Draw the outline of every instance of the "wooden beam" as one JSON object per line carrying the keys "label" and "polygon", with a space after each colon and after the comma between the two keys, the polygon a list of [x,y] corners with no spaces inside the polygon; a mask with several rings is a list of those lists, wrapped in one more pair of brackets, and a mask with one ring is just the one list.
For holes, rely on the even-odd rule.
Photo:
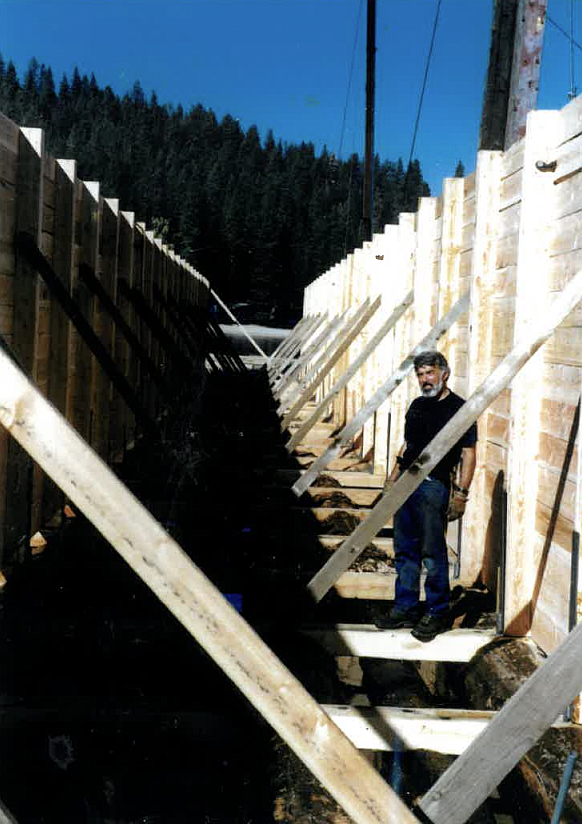
{"label": "wooden beam", "polygon": [[286,450],[290,453],[306,436],[320,419],[331,402],[347,384],[366,360],[392,329],[413,301],[413,293],[411,290],[406,297],[397,306],[360,354],[336,382],[318,405],[311,415],[295,432],[285,446]]}
{"label": "wooden beam", "polygon": [[[511,394],[509,446],[507,464],[507,483],[508,499],[505,606],[505,633],[513,635],[524,635],[531,629],[531,601],[537,566],[535,543],[536,502],[538,495],[538,462],[541,414],[543,353],[539,351],[513,381]],[[522,177],[522,195],[515,291],[514,341],[518,342],[532,325],[536,326],[546,314],[549,295],[548,275],[550,267],[550,233],[547,228],[548,212],[539,210],[539,203],[545,203],[550,209],[556,188],[551,175],[536,169],[536,162],[554,150],[560,113],[556,111],[540,111],[529,114]]]}
{"label": "wooden beam", "polygon": [[524,328],[522,338],[456,414],[431,441],[414,463],[398,480],[390,493],[384,496],[371,512],[367,520],[358,527],[309,583],[308,590],[316,601],[320,601],[338,578],[363,551],[371,539],[395,513],[476,420],[508,385],[519,371],[550,336],[554,330],[577,305],[582,297],[582,269],[568,283],[534,326]]}
{"label": "wooden beam", "polygon": [[382,822],[417,824],[416,817],[336,726],[308,693],[172,538],[36,389],[21,371],[0,350],[0,421],[95,526],[256,707],[357,824],[378,824]]}
{"label": "wooden beam", "polygon": [[329,321],[326,314],[314,318],[314,324],[310,326],[305,337],[301,336],[284,359],[279,368],[270,377],[269,383],[274,391],[279,391],[297,370],[304,368],[309,359],[318,348],[327,335],[335,328],[340,321],[339,317],[334,317]]}
{"label": "wooden beam", "polygon": [[495,639],[496,633],[494,629],[453,629],[437,636],[429,643],[418,641],[411,634],[410,629],[380,630],[373,625],[359,625],[338,624],[320,627],[302,627],[300,632],[323,646],[329,653],[338,656],[368,657],[389,660],[417,660],[463,662],[469,662],[477,651]]}
{"label": "wooden beam", "polygon": [[300,410],[311,397],[322,383],[344,353],[362,330],[379,307],[382,298],[378,296],[371,305],[363,304],[367,308],[360,315],[356,322],[350,324],[342,331],[340,340],[336,346],[332,347],[332,352],[321,366],[318,372],[303,390],[295,402],[291,401],[291,406],[285,415],[281,424],[281,429],[287,429]]}
{"label": "wooden beam", "polygon": [[40,275],[60,304],[65,310],[82,339],[105,371],[116,389],[124,399],[136,417],[148,432],[153,435],[157,435],[157,428],[146,413],[131,387],[123,375],[119,371],[111,356],[97,336],[79,309],[76,303],[66,290],[38,248],[32,236],[24,232],[17,235],[16,246],[19,254],[23,255]]}
{"label": "wooden beam", "polygon": [[582,689],[582,624],[579,624],[541,666],[504,705],[487,728],[439,779],[422,799],[419,806],[434,824],[463,824],[500,783]]}
{"label": "wooden beam", "polygon": [[307,316],[303,316],[289,331],[286,337],[284,337],[273,351],[267,358],[267,369],[269,368],[271,363],[278,358],[288,340],[300,331],[307,319]]}
{"label": "wooden beam", "polygon": [[343,313],[335,315],[320,332],[317,337],[313,338],[295,361],[291,363],[290,367],[285,373],[280,375],[272,384],[273,395],[280,400],[288,389],[295,374],[298,374],[300,370],[309,370],[309,364],[314,358],[321,357],[321,353],[326,351],[329,339],[346,320],[349,315],[349,310],[345,310]]}
{"label": "wooden beam", "polygon": [[174,394],[156,365],[150,356],[146,351],[118,308],[95,275],[91,268],[86,264],[80,264],[79,269],[79,276],[100,301],[104,309],[110,316],[118,329],[125,337],[141,364],[167,398],[174,397]]}
{"label": "wooden beam", "polygon": [[329,448],[292,487],[294,493],[299,496],[309,487],[318,476],[340,453],[342,449],[358,432],[365,422],[402,382],[413,368],[414,358],[422,351],[433,348],[439,340],[451,326],[467,309],[469,305],[469,295],[467,292],[433,328],[430,332],[408,355],[386,382],[375,392],[367,403],[362,407],[358,413],[342,430],[337,437],[335,445]]}
{"label": "wooden beam", "polygon": [[287,357],[288,353],[298,345],[300,340],[306,339],[310,328],[321,322],[321,316],[315,315],[313,316],[304,316],[302,319],[290,333],[288,337],[282,342],[276,351],[271,357],[267,366],[267,373],[270,379],[278,371],[281,361]]}
{"label": "wooden beam", "polygon": [[495,715],[492,711],[475,710],[415,708],[403,709],[392,707],[360,707],[322,704],[323,709],[358,749],[391,752],[421,749],[446,754],[460,755],[489,724]]}
{"label": "wooden beam", "polygon": [[[343,339],[360,320],[363,314],[368,310],[370,301],[367,299],[355,307],[353,313],[348,309],[342,316],[342,325],[335,330],[335,337],[321,353],[317,359],[307,366],[300,385],[283,389],[277,392],[277,396],[281,401],[278,411],[279,414],[290,407],[327,361]],[[283,397],[287,392],[287,398]]]}
{"label": "wooden beam", "polygon": [[238,320],[229,308],[221,299],[212,288],[210,292],[213,298],[218,302],[231,318],[238,325],[245,336],[249,341],[255,350],[267,360],[267,356],[246,330],[244,325],[239,322]]}

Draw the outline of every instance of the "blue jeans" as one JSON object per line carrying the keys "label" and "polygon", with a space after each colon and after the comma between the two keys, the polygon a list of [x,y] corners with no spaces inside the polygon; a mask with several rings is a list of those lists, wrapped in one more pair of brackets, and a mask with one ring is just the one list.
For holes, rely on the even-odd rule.
{"label": "blue jeans", "polygon": [[449,609],[450,590],[448,566],[448,554],[445,536],[449,491],[446,485],[437,480],[425,479],[396,513],[394,517],[394,542],[397,576],[395,594],[395,608],[400,611],[417,610],[419,606],[421,565],[423,561],[426,569],[425,593],[426,611],[431,614],[442,614]]}

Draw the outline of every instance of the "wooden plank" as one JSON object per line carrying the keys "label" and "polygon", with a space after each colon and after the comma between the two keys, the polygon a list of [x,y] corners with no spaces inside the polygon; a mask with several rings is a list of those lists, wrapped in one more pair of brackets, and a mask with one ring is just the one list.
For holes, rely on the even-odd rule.
{"label": "wooden plank", "polygon": [[[578,303],[582,297],[582,269],[567,285],[550,307],[545,307],[545,313],[535,326],[525,328],[522,339],[493,371],[458,412],[433,439],[410,468],[400,477],[389,494],[385,495],[372,510],[367,520],[358,527],[346,540],[342,546],[311,580],[307,588],[315,600],[319,601],[339,577],[351,564],[383,526],[402,505],[442,458],[486,409],[494,398],[508,385],[523,366],[542,345],[556,327]],[[292,489],[297,489],[298,481]]]}
{"label": "wooden plank", "polygon": [[505,704],[486,729],[445,772],[421,800],[420,807],[434,824],[463,824],[500,783],[582,689],[582,669],[580,665],[582,654],[582,624],[578,624],[563,643]]}
{"label": "wooden plank", "polygon": [[153,434],[158,433],[155,425],[147,416],[126,380],[119,372],[116,365],[111,356],[93,330],[75,302],[65,290],[46,260],[36,246],[31,236],[26,233],[20,233],[17,238],[17,246],[33,265],[67,313],[78,332],[80,338],[87,346],[101,366],[106,372],[116,388],[146,429]]}
{"label": "wooden plank", "polygon": [[342,430],[337,437],[335,445],[329,448],[291,488],[298,497],[305,491],[322,471],[340,454],[341,450],[356,434],[364,423],[391,394],[412,370],[415,356],[424,350],[434,348],[437,342],[448,330],[457,319],[469,306],[469,295],[465,294],[433,328],[429,333],[408,355],[398,368],[390,377],[372,396],[359,412]]}
{"label": "wooden plank", "polygon": [[225,672],[303,761],[351,817],[361,824],[377,824],[382,821],[416,824],[416,818],[386,783],[337,728],[314,700],[171,537],[34,387],[0,350],[0,421],[62,489]]}
{"label": "wooden plank", "polygon": [[469,662],[477,651],[494,640],[497,632],[493,629],[453,629],[439,635],[428,643],[419,641],[412,636],[410,629],[380,630],[373,625],[334,624],[325,626],[304,626],[300,627],[300,632],[323,646],[332,655],[364,657],[389,660]]}
{"label": "wooden plank", "polygon": [[359,355],[335,383],[305,422],[295,431],[285,447],[289,454],[304,439],[323,415],[327,407],[347,384],[361,366],[392,329],[412,302],[413,298],[412,290],[396,307],[385,322],[376,333]]}
{"label": "wooden plank", "polygon": [[402,709],[394,707],[357,707],[322,704],[323,709],[358,749],[389,752],[420,749],[447,754],[460,755],[488,725],[494,716],[494,712],[478,710],[440,709]]}
{"label": "wooden plank", "polygon": [[292,352],[296,352],[302,341],[307,341],[311,330],[324,321],[320,315],[306,315],[285,340],[276,356],[272,356],[272,359],[267,368],[267,372],[270,383],[282,369],[281,364],[290,357]]}
{"label": "wooden plank", "polygon": [[[501,152],[479,151],[477,159],[476,182],[476,217],[474,245],[471,264],[472,273],[470,317],[468,395],[472,394],[492,370],[491,356],[495,335],[493,330],[495,277],[494,264],[496,255],[497,227],[500,194],[499,189],[502,156]],[[479,435],[476,447],[476,470],[471,486],[471,504],[462,520],[462,538],[463,548],[461,567],[463,575],[476,580],[480,577],[493,592],[497,588],[497,579],[491,580],[492,569],[483,561],[488,555],[488,542],[492,539],[487,528],[491,518],[492,498],[486,494],[487,454],[487,442],[492,427],[491,414],[482,416],[479,422]]]}
{"label": "wooden plank", "polygon": [[379,296],[369,305],[363,304],[361,308],[366,310],[356,314],[352,320],[341,333],[338,341],[330,347],[331,352],[312,379],[306,378],[306,385],[297,399],[289,401],[290,406],[281,423],[281,429],[287,429],[294,418],[323,382],[330,372],[360,333],[377,310],[381,302],[381,297]]}
{"label": "wooden plank", "polygon": [[279,390],[286,380],[290,380],[297,370],[304,368],[311,353],[317,349],[334,324],[340,321],[335,317],[329,319],[327,313],[314,316],[311,323],[307,326],[305,334],[301,334],[290,349],[284,356],[277,367],[270,375],[269,382],[272,388]]}
{"label": "wooden plank", "polygon": [[281,415],[285,409],[290,407],[314,379],[316,375],[334,352],[343,337],[361,318],[362,314],[366,312],[369,305],[367,301],[355,308],[353,312],[347,310],[341,317],[341,322],[334,328],[332,333],[326,339],[325,344],[319,354],[315,351],[309,364],[307,360],[304,365],[305,370],[302,380],[291,387],[288,375],[279,386],[274,388],[273,395],[281,401],[277,411]]}
{"label": "wooden plank", "polygon": [[[390,752],[420,749],[446,754],[459,755],[486,729],[495,716],[495,712],[483,710],[432,708],[412,708],[352,706],[321,704],[324,710],[358,749]],[[566,722],[557,722],[551,726],[555,729],[574,729],[573,725]]]}
{"label": "wooden plank", "polygon": [[[39,528],[40,514],[40,502],[33,489],[37,490],[40,479],[37,470],[33,468],[29,456],[20,449],[17,444],[10,442],[8,446],[5,511],[6,515],[4,534],[6,552],[3,559],[3,565],[22,560],[23,539],[27,539]],[[30,233],[38,244],[42,242],[41,217],[44,198],[44,165],[45,161],[44,134],[41,129],[20,129],[18,141],[18,166],[15,207],[15,231],[25,231]],[[38,277],[34,267],[27,258],[16,252],[13,300],[13,350],[18,361],[34,381],[38,379],[39,309],[40,286]]]}
{"label": "wooden plank", "polygon": [[[287,363],[283,364],[281,372],[272,383],[272,390],[274,397],[281,400],[288,389],[295,375],[307,368],[310,361],[325,349],[327,341],[335,332],[345,320],[346,314],[345,311],[343,314],[335,316],[324,325],[323,328],[317,327],[318,335],[309,340],[297,359],[293,363],[293,357],[289,358]],[[287,367],[290,363],[290,368],[285,372],[283,372]]]}
{"label": "wooden plank", "polygon": [[[537,352],[513,380],[511,399],[511,417],[507,473],[507,500],[508,504],[505,582],[505,632],[512,635],[525,635],[531,626],[531,601],[535,577],[535,569],[532,556],[538,476],[536,463],[539,450],[539,433],[542,395],[537,384],[544,353]],[[529,114],[524,160],[522,217],[520,227],[514,333],[516,343],[528,336],[529,330],[542,323],[547,310],[548,235],[544,230],[546,219],[537,206],[541,202],[551,204],[554,192],[553,182],[546,173],[537,170],[535,163],[553,149],[559,112],[537,111]],[[531,272],[535,269],[536,277],[532,279]]]}

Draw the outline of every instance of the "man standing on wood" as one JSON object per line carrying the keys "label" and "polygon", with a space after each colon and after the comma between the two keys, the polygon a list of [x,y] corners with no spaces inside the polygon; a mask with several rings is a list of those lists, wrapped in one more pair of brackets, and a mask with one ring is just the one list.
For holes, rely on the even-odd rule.
{"label": "man standing on wood", "polygon": [[[474,423],[394,515],[394,545],[397,576],[394,606],[389,615],[378,618],[375,623],[380,629],[412,628],[412,636],[421,641],[430,641],[438,634],[450,628],[451,623],[449,607],[450,593],[446,531],[447,520],[457,520],[464,512],[475,468],[477,431]],[[397,456],[394,468],[386,482],[386,493],[405,470],[410,467],[429,443],[465,402],[447,387],[450,371],[446,358],[438,351],[425,351],[415,358],[414,367],[422,395],[413,401],[406,414],[405,429],[405,442]],[[424,615],[420,607],[420,574],[423,561],[426,569]],[[452,475],[460,461],[458,484],[452,480]]]}

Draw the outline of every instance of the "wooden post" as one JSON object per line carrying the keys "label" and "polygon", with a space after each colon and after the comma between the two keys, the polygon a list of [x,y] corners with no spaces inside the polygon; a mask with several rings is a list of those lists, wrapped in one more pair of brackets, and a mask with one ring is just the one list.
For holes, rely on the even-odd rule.
{"label": "wooden post", "polygon": [[290,454],[322,416],[328,406],[358,370],[362,364],[390,332],[412,302],[413,294],[410,292],[396,307],[359,356],[336,382],[320,403],[312,414],[297,430],[286,445],[286,449]]}
{"label": "wooden post", "polygon": [[517,374],[582,298],[582,270],[580,270],[535,324],[523,328],[520,340],[464,405],[433,439],[413,464],[398,480],[389,494],[383,496],[379,503],[371,510],[370,514],[342,544],[309,583],[308,589],[315,600],[319,601],[360,554],[372,539],[402,505],[439,462]]}
{"label": "wooden post", "polygon": [[[124,277],[131,287],[133,285],[135,213],[120,211],[118,259],[118,277]],[[126,336],[116,335],[116,354],[122,373],[126,378],[134,392],[139,396],[139,359],[130,346]],[[134,440],[135,422],[135,416],[126,404],[122,403],[120,398],[116,395],[114,399],[114,419],[120,421],[122,429],[118,435],[121,439],[121,443],[116,443],[116,447],[122,452]],[[116,302],[123,318],[132,332],[137,337],[138,333],[135,315],[132,305],[127,298],[119,293],[116,279],[115,290]]]}
{"label": "wooden post", "polygon": [[359,430],[364,423],[406,377],[412,369],[415,356],[423,351],[434,347],[436,343],[462,313],[468,308],[470,295],[466,294],[455,305],[444,318],[439,321],[431,331],[409,354],[387,381],[383,384],[350,422],[343,429],[336,438],[334,444],[328,448],[324,454],[320,456],[292,487],[293,492],[299,497],[313,482],[316,478],[339,454],[341,450]]}
{"label": "wooden post", "polygon": [[357,824],[379,824],[383,822],[418,824],[414,815],[251,628],[160,525],[57,412],[40,394],[4,353],[0,351],[0,421],[55,481],[241,690],[330,792]]}
{"label": "wooden post", "polygon": [[[470,328],[468,361],[469,365],[468,386],[471,395],[492,370],[492,338],[493,300],[495,285],[495,260],[497,249],[497,219],[499,211],[500,171],[501,152],[482,152],[478,153],[475,189],[475,226],[471,268],[472,275],[469,323]],[[499,558],[494,556],[494,547],[487,546],[487,533],[492,511],[491,495],[487,496],[487,474],[488,412],[480,418],[477,447],[477,465],[471,488],[471,502],[462,520],[463,541],[471,550],[463,554],[462,565],[463,576],[470,580],[482,580],[493,592],[497,585],[496,571]]]}
{"label": "wooden post", "polygon": [[[535,523],[538,483],[537,456],[538,452],[542,395],[538,383],[543,361],[540,352],[518,376],[512,386],[508,465],[508,509],[505,606],[506,633],[514,635],[525,635],[531,625],[531,601],[536,573],[535,540]],[[536,169],[536,164],[554,146],[559,112],[530,112],[525,148],[516,286],[514,341],[520,340],[531,326],[542,320],[547,311],[551,203],[554,191],[552,176]],[[545,204],[543,211],[538,207],[541,202]]]}
{"label": "wooden post", "polygon": [[515,42],[513,52],[510,89],[504,147],[506,150],[526,134],[526,120],[529,113],[536,109],[540,73],[543,38],[545,27],[547,0],[518,0],[515,28]]}
{"label": "wooden post", "polygon": [[[15,443],[9,443],[6,499],[7,530],[5,536],[7,545],[13,554],[12,561],[19,561],[23,559],[24,540],[30,538],[40,525],[40,502],[38,492],[42,480],[37,470],[35,471],[29,457]],[[39,129],[20,129],[18,144],[18,168],[16,186],[15,232],[26,231],[32,235],[38,244],[42,245],[42,218],[44,203],[44,133]],[[13,349],[19,362],[33,380],[38,379],[38,360],[40,284],[36,271],[21,255],[17,255],[14,282],[13,305]]]}

